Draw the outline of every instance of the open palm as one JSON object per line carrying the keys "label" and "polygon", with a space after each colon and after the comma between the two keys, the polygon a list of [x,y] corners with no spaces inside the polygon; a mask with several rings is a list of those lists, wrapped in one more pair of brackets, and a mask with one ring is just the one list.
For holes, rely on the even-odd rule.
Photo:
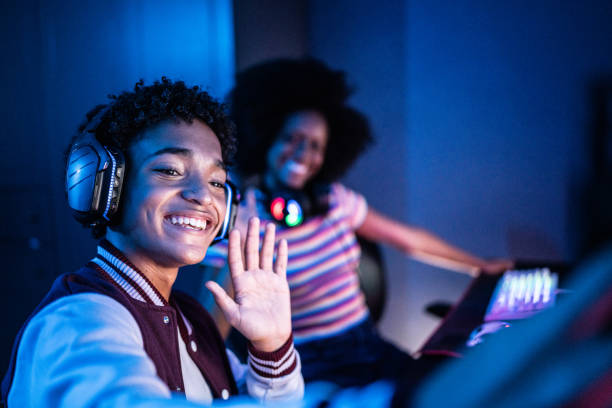
{"label": "open palm", "polygon": [[289,287],[286,278],[287,254],[287,243],[283,239],[279,244],[276,263],[274,263],[275,226],[271,223],[266,225],[262,247],[259,251],[259,237],[260,223],[258,218],[251,218],[248,224],[244,253],[244,264],[241,252],[240,231],[234,228],[229,237],[228,261],[234,293],[233,300],[217,283],[210,281],[206,283],[207,288],[212,292],[216,302],[230,324],[238,330],[260,351],[274,351],[283,345],[291,334],[291,317]]}

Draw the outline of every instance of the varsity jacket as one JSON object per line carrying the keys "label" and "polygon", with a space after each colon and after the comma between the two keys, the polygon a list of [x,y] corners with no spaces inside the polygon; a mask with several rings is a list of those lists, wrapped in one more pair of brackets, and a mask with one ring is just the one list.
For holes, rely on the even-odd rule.
{"label": "varsity jacket", "polygon": [[[289,399],[302,397],[303,387],[299,359],[291,338],[277,351],[270,353],[261,352],[249,346],[248,368],[241,366],[233,354],[228,357],[221,337],[211,317],[197,301],[184,293],[173,291],[168,302],[136,267],[107,241],[101,241],[96,257],[77,272],[60,276],[18,334],[14,347],[9,369],[2,383],[2,397],[7,407],[52,403],[60,407],[65,401],[91,403],[110,398],[108,394],[127,405],[175,396],[171,406],[175,406],[177,395],[185,404],[185,375],[191,376],[188,366],[192,367],[191,372],[203,377],[212,397],[225,399],[239,392],[234,375],[245,382],[250,394],[259,399]],[[73,393],[79,393],[88,399],[81,401]],[[37,392],[41,393],[42,400],[37,400]]]}

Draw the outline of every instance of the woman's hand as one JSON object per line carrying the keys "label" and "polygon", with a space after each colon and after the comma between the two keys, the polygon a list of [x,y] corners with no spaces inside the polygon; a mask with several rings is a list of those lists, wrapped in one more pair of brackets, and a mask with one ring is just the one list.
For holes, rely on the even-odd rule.
{"label": "woman's hand", "polygon": [[500,274],[514,267],[514,262],[510,260],[504,259],[490,259],[485,261],[485,262],[481,269],[485,274],[494,275]]}
{"label": "woman's hand", "polygon": [[280,240],[276,262],[273,266],[275,235],[275,226],[272,222],[265,226],[265,233],[261,250],[259,250],[259,240],[260,222],[257,217],[249,220],[244,253],[244,263],[241,252],[240,231],[234,228],[229,237],[228,261],[234,292],[234,300],[216,283],[212,281],[207,282],[206,286],[212,293],[218,306],[222,311],[227,321],[244,335],[259,350],[266,352],[275,351],[283,345],[291,334],[291,317],[289,287],[286,278],[287,256],[287,244],[285,240]]}

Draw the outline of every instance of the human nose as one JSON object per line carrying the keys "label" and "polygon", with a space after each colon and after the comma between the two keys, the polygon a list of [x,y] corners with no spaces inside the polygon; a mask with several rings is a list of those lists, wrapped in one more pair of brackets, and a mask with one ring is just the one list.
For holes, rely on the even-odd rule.
{"label": "human nose", "polygon": [[197,179],[199,178],[192,178],[184,187],[181,192],[182,197],[186,200],[200,205],[207,205],[211,204],[213,200],[212,193],[210,187],[206,181],[202,180]]}
{"label": "human nose", "polygon": [[296,148],[294,153],[295,157],[299,161],[306,159],[309,153],[308,145],[306,141],[303,141],[299,142]]}

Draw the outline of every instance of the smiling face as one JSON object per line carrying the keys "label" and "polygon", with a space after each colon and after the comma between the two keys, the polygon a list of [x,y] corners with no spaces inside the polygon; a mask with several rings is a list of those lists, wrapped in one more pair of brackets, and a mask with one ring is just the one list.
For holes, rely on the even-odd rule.
{"label": "smiling face", "polygon": [[129,170],[125,193],[122,199],[123,211],[120,225],[107,232],[107,238],[122,251],[138,266],[149,264],[173,268],[200,262],[219,229],[226,211],[224,184],[227,176],[222,160],[221,147],[217,137],[208,126],[195,119],[191,124],[166,122],[147,130],[128,150]]}
{"label": "smiling face", "polygon": [[324,160],[328,137],[328,129],[326,121],[322,115],[313,111],[301,111],[288,116],[275,142],[268,151],[267,159],[268,169],[267,177],[281,185],[295,189],[300,189],[319,172]]}

